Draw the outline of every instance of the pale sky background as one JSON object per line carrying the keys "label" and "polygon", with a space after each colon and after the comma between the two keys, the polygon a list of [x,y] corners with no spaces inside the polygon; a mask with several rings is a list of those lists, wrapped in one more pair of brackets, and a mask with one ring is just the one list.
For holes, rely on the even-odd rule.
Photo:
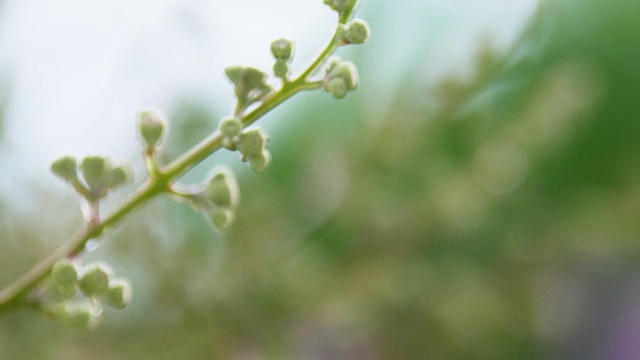
{"label": "pale sky background", "polygon": [[[296,56],[293,67],[298,70],[322,47],[332,34],[336,15],[319,0],[136,0],[4,0],[0,6],[0,83],[0,97],[5,103],[5,143],[0,149],[1,186],[17,197],[29,196],[29,183],[55,181],[49,171],[49,164],[61,155],[72,154],[79,158],[92,154],[109,155],[118,160],[137,161],[136,152],[140,150],[134,134],[134,117],[139,108],[152,107],[168,112],[178,101],[194,97],[223,109],[231,109],[233,102],[231,88],[223,76],[224,67],[239,64],[271,69],[269,43],[280,36],[296,40]],[[536,0],[364,0],[359,16],[371,22],[373,34],[371,44],[349,51],[367,51],[367,75],[375,74],[375,78],[362,77],[362,91],[373,91],[383,99],[385,91],[391,91],[393,82],[401,69],[394,69],[392,65],[407,63],[417,51],[426,51],[423,63],[425,82],[457,69],[461,72],[478,39],[489,33],[501,46],[506,47],[518,34],[535,9]],[[384,106],[382,99],[376,106]]]}

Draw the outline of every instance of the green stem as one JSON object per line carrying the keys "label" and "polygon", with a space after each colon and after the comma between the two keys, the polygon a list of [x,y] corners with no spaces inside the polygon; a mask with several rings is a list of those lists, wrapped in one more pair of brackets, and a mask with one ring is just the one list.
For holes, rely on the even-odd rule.
{"label": "green stem", "polygon": [[[152,154],[145,154],[145,164],[150,173],[149,179],[119,205],[114,211],[99,222],[88,222],[82,230],[48,257],[35,265],[26,273],[0,292],[0,315],[10,310],[27,306],[30,302],[28,298],[31,291],[41,280],[47,276],[56,262],[62,259],[76,256],[82,252],[90,239],[98,237],[115,226],[131,212],[159,194],[170,192],[169,188],[171,184],[208,157],[222,147],[222,135],[217,131],[163,169],[159,169]],[[298,92],[317,89],[321,87],[321,81],[308,82],[308,77],[316,71],[336,48],[336,35],[309,66],[294,80],[283,83],[282,87],[241,119],[244,126],[250,125]]]}

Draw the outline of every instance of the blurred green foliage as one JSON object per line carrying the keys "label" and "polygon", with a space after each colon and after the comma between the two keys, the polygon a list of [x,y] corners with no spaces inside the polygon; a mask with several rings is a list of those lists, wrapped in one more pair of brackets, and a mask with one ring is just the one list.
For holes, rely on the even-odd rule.
{"label": "blurred green foliage", "polygon": [[[121,313],[106,313],[104,324],[92,333],[75,332],[31,313],[15,313],[0,320],[0,353],[3,358],[46,359],[123,359],[514,359],[569,358],[572,352],[560,346],[564,317],[545,318],[549,280],[591,263],[606,268],[625,263],[637,268],[640,232],[640,91],[640,1],[559,0],[542,2],[528,29],[506,54],[493,50],[490,41],[479,44],[471,76],[452,75],[427,89],[415,66],[405,66],[407,80],[391,97],[387,111],[373,114],[367,109],[378,100],[358,91],[340,103],[317,93],[272,114],[285,124],[272,134],[273,165],[260,176],[239,167],[242,199],[237,221],[227,233],[215,233],[188,206],[161,199],[137,213],[90,257],[105,258],[134,284],[133,304]],[[208,120],[222,114],[188,103],[175,108],[166,156],[175,157],[216,127]],[[9,259],[11,252],[3,249],[3,284],[49,249],[50,243],[19,259]],[[2,225],[2,234],[28,238],[38,235],[30,225]],[[376,56],[368,53],[358,65],[367,74],[367,60]],[[226,158],[218,156],[202,168]]]}

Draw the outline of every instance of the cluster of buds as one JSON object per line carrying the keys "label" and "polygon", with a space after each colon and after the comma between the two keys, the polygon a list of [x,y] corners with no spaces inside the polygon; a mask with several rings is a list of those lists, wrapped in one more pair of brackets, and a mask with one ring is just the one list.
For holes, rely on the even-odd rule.
{"label": "cluster of buds", "polygon": [[269,138],[262,129],[258,128],[243,130],[241,121],[235,117],[229,117],[221,120],[219,129],[223,137],[223,145],[230,150],[236,150],[240,152],[242,156],[242,161],[248,162],[253,170],[257,172],[261,172],[267,168],[271,161],[271,155],[267,148],[268,146]]}
{"label": "cluster of buds", "polygon": [[247,107],[256,102],[262,100],[274,90],[267,82],[267,74],[256,68],[240,66],[233,66],[225,69],[225,73],[227,77],[234,85],[234,92],[237,100],[236,111],[236,115],[241,114]]}
{"label": "cluster of buds", "polygon": [[216,230],[224,230],[232,223],[239,205],[240,197],[239,187],[236,178],[230,170],[224,167],[221,167],[214,170],[205,185],[201,187],[201,190],[195,192],[189,196],[192,205],[196,210],[201,211],[213,226]]}
{"label": "cluster of buds", "polygon": [[280,38],[281,39],[274,40],[271,44],[271,52],[275,60],[273,67],[273,71],[275,76],[282,79],[284,82],[288,81],[288,77],[290,70],[290,63],[293,57],[294,51],[294,44],[291,40]]}
{"label": "cluster of buds", "polygon": [[[113,278],[112,271],[104,264],[94,264],[88,265],[79,271],[75,263],[67,260],[61,260],[54,265],[45,287],[46,300],[53,308],[52,313],[63,322],[84,328],[89,327],[101,313],[101,304],[117,309],[124,309],[129,301],[131,289],[127,280]],[[90,302],[71,301],[79,293],[90,299]]]}
{"label": "cluster of buds", "polygon": [[338,29],[337,37],[340,45],[346,45],[350,44],[359,45],[364,43],[368,41],[370,34],[370,30],[368,24],[363,20],[359,19],[355,19],[345,25],[340,25]]}
{"label": "cluster of buds", "polygon": [[[84,158],[79,166],[75,158],[71,156],[65,156],[55,161],[51,167],[51,171],[56,175],[71,185],[84,197],[90,202],[93,203],[107,196],[109,190],[131,182],[133,179],[131,170],[123,166],[113,166],[108,158],[97,156],[89,156]],[[79,175],[81,173],[83,181],[81,181]]]}
{"label": "cluster of buds", "polygon": [[330,63],[326,71],[326,73],[322,83],[324,90],[330,93],[336,98],[340,99],[346,96],[348,92],[357,89],[358,85],[358,74],[356,66],[351,62],[342,60],[336,57]]}

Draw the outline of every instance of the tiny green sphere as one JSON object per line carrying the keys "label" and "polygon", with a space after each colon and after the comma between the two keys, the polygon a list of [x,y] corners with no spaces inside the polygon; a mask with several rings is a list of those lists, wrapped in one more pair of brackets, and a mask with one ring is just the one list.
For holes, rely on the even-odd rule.
{"label": "tiny green sphere", "polygon": [[232,188],[233,186],[228,182],[226,178],[219,180],[213,178],[210,182],[207,190],[209,195],[209,199],[217,206],[222,207],[231,207],[234,203],[234,192]]}
{"label": "tiny green sphere", "polygon": [[241,132],[242,128],[242,124],[238,118],[234,117],[228,117],[223,119],[222,119],[220,123],[219,128],[223,136],[227,138],[232,138],[236,136]]}
{"label": "tiny green sphere", "polygon": [[84,158],[80,167],[81,168],[83,177],[88,186],[92,189],[98,189],[103,187],[108,181],[108,174],[111,167],[110,161],[106,158],[98,156],[90,156]]}
{"label": "tiny green sphere", "polygon": [[66,260],[61,260],[56,262],[52,268],[51,274],[51,278],[53,282],[57,285],[67,285],[71,284],[75,285],[78,279],[78,274],[76,269],[74,265],[70,261]]}
{"label": "tiny green sphere", "polygon": [[244,155],[242,156],[248,157],[260,155],[267,145],[269,138],[261,129],[257,128],[246,131],[240,135],[240,139],[237,143],[237,147],[239,151]]}
{"label": "tiny green sphere", "polygon": [[117,280],[110,284],[108,290],[101,298],[104,304],[112,308],[120,310],[125,308],[130,300],[131,287],[128,281],[122,280]]}
{"label": "tiny green sphere", "polygon": [[362,44],[366,42],[369,38],[370,30],[368,25],[364,20],[356,19],[349,23],[344,36],[345,40],[353,44]]}
{"label": "tiny green sphere", "polygon": [[332,94],[335,98],[340,99],[344,98],[349,90],[346,83],[344,79],[339,77],[333,79],[328,82],[326,90]]}
{"label": "tiny green sphere", "polygon": [[107,292],[109,288],[109,280],[111,272],[105,266],[98,264],[88,265],[79,279],[78,286],[83,294],[90,297],[93,296],[98,296]]}
{"label": "tiny green sphere", "polygon": [[288,61],[292,59],[294,50],[294,45],[293,41],[283,38],[275,40],[271,43],[271,52],[275,59],[280,60],[284,60]]}
{"label": "tiny green sphere", "polygon": [[166,121],[160,113],[154,110],[143,110],[138,115],[138,131],[143,141],[143,145],[149,148],[154,148],[159,145],[163,138],[166,126]]}
{"label": "tiny green sphere", "polygon": [[133,181],[133,172],[130,168],[122,166],[118,166],[113,168],[112,168],[107,177],[106,186],[110,188],[114,188],[131,182]]}
{"label": "tiny green sphere", "polygon": [[281,78],[285,78],[288,76],[290,69],[288,62],[286,60],[278,59],[277,59],[273,66],[273,71],[275,76]]}

